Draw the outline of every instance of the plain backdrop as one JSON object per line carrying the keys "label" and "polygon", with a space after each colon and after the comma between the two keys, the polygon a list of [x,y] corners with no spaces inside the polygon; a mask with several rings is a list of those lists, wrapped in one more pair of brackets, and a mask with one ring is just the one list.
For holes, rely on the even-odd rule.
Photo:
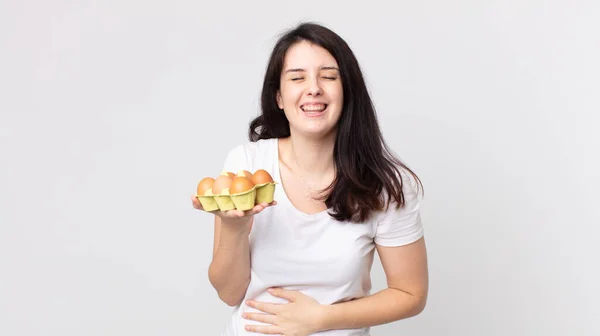
{"label": "plain backdrop", "polygon": [[[259,95],[270,50],[279,34],[305,19],[321,23],[339,33],[353,48],[363,69],[386,139],[397,154],[420,175],[425,187],[422,211],[429,253],[430,293],[427,309],[417,317],[373,328],[373,335],[474,336],[534,335],[600,335],[599,210],[596,206],[599,184],[600,3],[596,1],[450,1],[436,0],[389,2],[303,1],[233,2],[108,0],[82,1],[2,0],[0,10],[0,335],[87,335],[220,335],[232,310],[219,300],[207,277],[213,238],[212,217],[191,208],[190,199],[200,178],[219,173],[227,150],[246,140],[248,123],[259,111]],[[376,257],[372,273],[374,292],[385,287],[385,275]]]}

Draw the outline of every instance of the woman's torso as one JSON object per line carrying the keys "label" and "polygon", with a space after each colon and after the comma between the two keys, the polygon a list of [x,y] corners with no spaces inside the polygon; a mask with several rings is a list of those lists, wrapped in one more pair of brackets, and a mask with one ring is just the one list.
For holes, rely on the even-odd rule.
{"label": "woman's torso", "polygon": [[[224,335],[254,335],[244,330],[244,324],[261,324],[258,322],[245,320],[240,316],[245,311],[256,311],[244,304],[246,300],[251,299],[267,302],[284,302],[286,301],[272,296],[265,290],[270,287],[279,287],[290,290],[297,290],[315,299],[322,304],[331,304],[365,296],[369,294],[371,287],[370,272],[373,259],[375,226],[371,223],[352,223],[335,221],[328,215],[327,210],[309,214],[301,211],[294,206],[281,186],[277,183],[275,193],[276,206],[266,209],[256,217],[250,234],[251,278],[245,297],[240,306],[234,309],[231,321]],[[275,181],[281,181],[276,138],[245,145],[247,170],[265,169],[271,173]],[[319,335],[369,335],[369,328],[362,329],[320,332]]]}

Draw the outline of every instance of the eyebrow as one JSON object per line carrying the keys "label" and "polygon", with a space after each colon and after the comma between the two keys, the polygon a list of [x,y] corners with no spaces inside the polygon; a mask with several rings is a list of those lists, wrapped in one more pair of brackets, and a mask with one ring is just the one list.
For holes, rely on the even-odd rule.
{"label": "eyebrow", "polygon": [[[306,70],[299,68],[293,68],[285,71],[285,73],[294,72],[303,72]],[[320,70],[335,70],[339,71],[339,69],[335,67],[331,66],[323,66],[325,67],[321,67]]]}

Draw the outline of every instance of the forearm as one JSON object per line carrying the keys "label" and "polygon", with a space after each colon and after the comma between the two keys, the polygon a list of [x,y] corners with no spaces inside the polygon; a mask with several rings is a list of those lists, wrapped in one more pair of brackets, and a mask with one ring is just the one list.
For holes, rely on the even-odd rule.
{"label": "forearm", "polygon": [[340,329],[349,329],[369,327],[388,323],[417,315],[424,309],[425,303],[425,298],[420,298],[396,289],[388,288],[369,296],[341,303],[325,306],[325,312],[322,324],[322,330]]}
{"label": "forearm", "polygon": [[223,225],[221,231],[215,253],[209,269],[209,280],[218,293],[219,297],[226,303],[231,306],[237,305],[243,298],[250,280],[250,258],[248,234],[248,230],[231,229],[227,225]]}

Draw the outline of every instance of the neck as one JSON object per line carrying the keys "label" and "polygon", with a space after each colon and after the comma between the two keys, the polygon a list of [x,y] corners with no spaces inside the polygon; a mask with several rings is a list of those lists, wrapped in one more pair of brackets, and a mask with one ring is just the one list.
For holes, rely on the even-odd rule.
{"label": "neck", "polygon": [[336,137],[336,133],[332,133],[324,138],[313,138],[303,137],[299,135],[293,134],[285,140],[287,149],[284,154],[284,158],[287,164],[292,167],[295,171],[308,178],[317,178],[329,175],[334,172],[335,166],[333,155]]}

